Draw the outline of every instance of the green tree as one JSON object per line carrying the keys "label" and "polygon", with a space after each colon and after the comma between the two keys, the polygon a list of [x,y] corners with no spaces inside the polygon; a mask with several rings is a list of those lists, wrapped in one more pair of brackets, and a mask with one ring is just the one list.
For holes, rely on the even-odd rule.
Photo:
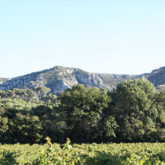
{"label": "green tree", "polygon": [[37,87],[34,89],[40,99],[44,99],[48,94],[48,92],[49,94],[51,90],[49,90],[51,89],[44,86],[42,87]]}
{"label": "green tree", "polygon": [[152,117],[156,126],[157,132],[152,135],[152,138],[153,136],[156,142],[156,140],[159,141],[165,141],[165,90],[163,90],[161,91],[155,95],[154,99],[153,100],[151,112],[150,116]]}
{"label": "green tree", "polygon": [[112,102],[110,106],[113,110],[113,114],[119,126],[117,133],[118,137],[119,140],[126,141],[141,141],[146,139],[144,139],[146,135],[146,134],[150,134],[156,131],[155,124],[152,119],[150,113],[151,115],[151,107],[153,98],[156,92],[155,88],[154,87],[149,81],[143,79],[142,79],[126,81],[124,83],[118,84],[117,88],[110,93],[110,95],[112,98]]}
{"label": "green tree", "polygon": [[2,142],[3,136],[5,136],[5,134],[9,128],[8,125],[8,119],[5,115],[5,109],[4,108],[0,106],[0,138]]}
{"label": "green tree", "polygon": [[[108,105],[111,101],[110,98],[104,90],[101,90],[97,88],[86,88],[82,85],[77,85],[72,88],[73,89],[68,89],[59,97],[60,103],[58,110],[58,112],[63,113],[63,116],[65,116],[65,119],[64,119],[67,129],[65,132],[65,136],[71,137],[72,141],[79,142],[87,142],[94,141],[98,139],[102,136],[103,129],[103,125],[101,124],[100,124],[106,116],[105,116]],[[106,126],[108,127],[104,127],[104,131],[110,131],[106,135],[110,136],[114,136],[114,132],[112,131],[117,127],[110,126]],[[102,125],[102,128],[98,126]],[[107,124],[106,121],[103,123]],[[65,123],[60,123],[63,124]]]}

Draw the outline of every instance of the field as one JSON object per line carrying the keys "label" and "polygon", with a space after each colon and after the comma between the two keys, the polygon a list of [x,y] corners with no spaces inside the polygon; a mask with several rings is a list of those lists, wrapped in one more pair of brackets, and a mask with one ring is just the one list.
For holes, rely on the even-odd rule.
{"label": "field", "polygon": [[165,165],[165,143],[126,143],[114,144],[116,143],[106,144],[75,144],[71,145],[69,139],[67,141],[64,145],[52,144],[49,138],[47,144],[41,145],[36,144],[32,145],[25,144],[25,145],[16,144],[12,145],[0,145],[0,165],[12,165],[16,164],[25,165],[40,165],[38,164],[45,165],[72,165],[77,164],[84,165],[82,164],[93,165],[122,165],[120,164],[127,165]]}

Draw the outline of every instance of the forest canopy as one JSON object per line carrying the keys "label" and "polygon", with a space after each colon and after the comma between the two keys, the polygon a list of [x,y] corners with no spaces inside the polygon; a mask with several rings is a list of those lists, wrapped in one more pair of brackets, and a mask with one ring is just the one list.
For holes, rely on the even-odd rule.
{"label": "forest canopy", "polygon": [[45,143],[45,137],[48,136],[55,142],[64,143],[67,137],[71,139],[73,143],[112,142],[153,142],[157,141],[161,142],[165,142],[165,90],[159,91],[147,80],[143,79],[138,79],[136,80],[131,80],[118,84],[116,88],[111,91],[94,87],[95,88],[86,88],[82,85],[75,85],[72,89],[68,89],[56,96],[51,94],[49,89],[44,87],[40,87],[34,90],[26,89],[16,89],[4,91],[0,91],[0,143]]}

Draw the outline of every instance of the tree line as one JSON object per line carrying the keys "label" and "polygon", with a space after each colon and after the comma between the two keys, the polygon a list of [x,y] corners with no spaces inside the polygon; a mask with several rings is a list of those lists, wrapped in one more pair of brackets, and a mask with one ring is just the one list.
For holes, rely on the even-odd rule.
{"label": "tree line", "polygon": [[165,90],[159,91],[148,81],[144,79],[139,79],[137,80],[131,80],[118,84],[116,88],[111,91],[94,87],[95,88],[86,88],[82,85],[75,85],[72,89],[68,89],[62,93],[60,93],[56,96],[51,94],[49,89],[45,87],[39,87],[35,90],[25,89],[16,89],[5,91],[0,91],[0,143],[45,143],[45,136],[49,136],[53,142],[64,143],[67,137],[71,139],[72,142],[77,143],[90,143],[95,142],[99,143],[104,142],[165,142]]}

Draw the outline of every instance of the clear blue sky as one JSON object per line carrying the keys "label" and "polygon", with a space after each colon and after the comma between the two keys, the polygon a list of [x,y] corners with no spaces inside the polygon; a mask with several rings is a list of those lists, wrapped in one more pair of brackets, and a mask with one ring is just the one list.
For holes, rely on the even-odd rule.
{"label": "clear blue sky", "polygon": [[165,0],[90,0],[5,0],[0,0],[0,77],[13,77],[53,67],[57,65],[80,68],[90,72],[95,72],[137,74],[147,72],[165,65]]}

